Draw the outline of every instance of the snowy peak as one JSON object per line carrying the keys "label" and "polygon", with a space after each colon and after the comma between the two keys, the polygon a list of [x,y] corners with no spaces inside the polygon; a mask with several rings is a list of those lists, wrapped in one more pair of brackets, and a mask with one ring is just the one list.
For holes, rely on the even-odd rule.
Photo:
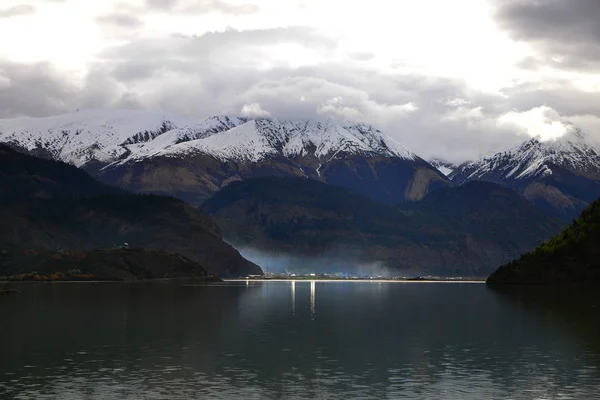
{"label": "snowy peak", "polygon": [[[367,156],[397,157],[410,160],[418,158],[398,142],[371,126],[365,124],[346,126],[330,122],[324,123],[316,121],[299,121],[272,119],[246,120],[234,117],[219,117],[221,122],[224,118],[231,124],[219,124],[218,128],[195,136],[191,140],[175,142],[168,146],[153,146],[152,141],[145,146],[163,149],[155,152],[140,151],[134,152],[128,159],[120,162],[132,161],[153,156],[163,156],[174,157],[199,153],[213,156],[224,161],[231,160],[246,162],[255,162],[270,156],[282,156],[289,159],[313,155],[323,162],[342,154],[361,154]],[[168,132],[157,140],[162,141],[180,133]]]}
{"label": "snowy peak", "polygon": [[[153,156],[181,157],[196,154],[206,154],[225,161],[230,160],[235,160],[245,162],[256,162],[271,154],[276,154],[276,151],[265,135],[261,135],[259,129],[259,122],[251,120],[233,128],[210,134],[201,138],[169,147],[152,155]],[[139,159],[135,154],[129,159],[124,161]]]}
{"label": "snowy peak", "polygon": [[430,160],[429,159],[429,163],[439,171],[445,176],[448,176],[457,169],[458,166],[455,164],[447,161],[440,158],[435,158]]}
{"label": "snowy peak", "polygon": [[163,133],[180,126],[185,126],[195,122],[191,120],[162,112],[127,110],[86,109],[67,114],[43,118],[21,118],[0,120],[0,142],[9,143],[29,151],[41,149],[48,153],[52,158],[70,163],[81,167],[91,161],[110,162],[128,153],[126,146],[154,140]]}
{"label": "snowy peak", "polygon": [[398,142],[371,126],[365,124],[343,125],[332,122],[282,120],[278,119],[251,119],[222,115],[197,121],[161,112],[128,110],[78,110],[77,112],[45,118],[20,118],[0,121],[0,141],[31,151],[41,150],[52,158],[70,163],[80,167],[92,162],[103,164],[122,163],[158,156],[176,157],[193,153],[202,153],[224,161],[233,160],[247,162],[255,162],[270,156],[282,156],[288,158],[315,156],[322,163],[343,154],[359,154],[370,156],[398,157],[411,160],[418,158]]}
{"label": "snowy peak", "polygon": [[542,141],[540,138],[532,138],[514,148],[485,157],[475,162],[469,163],[462,167],[462,172],[467,174],[466,180],[481,179],[492,173],[496,178],[507,179],[532,179],[552,174],[552,165],[558,166],[579,174],[596,173],[600,172],[600,152],[588,139],[584,133],[577,129],[573,130],[559,138]]}
{"label": "snowy peak", "polygon": [[247,122],[247,119],[242,118],[223,116],[215,116],[206,119],[198,123],[191,124],[170,130],[148,141],[143,142],[133,146],[126,146],[130,156],[122,161],[152,157],[161,154],[169,153],[169,148],[179,144],[207,138],[213,135],[230,130]]}

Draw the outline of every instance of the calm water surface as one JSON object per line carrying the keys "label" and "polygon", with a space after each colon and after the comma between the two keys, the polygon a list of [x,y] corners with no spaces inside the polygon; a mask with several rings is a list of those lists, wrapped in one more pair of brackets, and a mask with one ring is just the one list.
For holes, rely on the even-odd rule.
{"label": "calm water surface", "polygon": [[184,399],[188,398],[259,399],[354,398],[451,399],[600,399],[600,306],[594,293],[534,289],[494,292],[482,284],[435,283],[277,282],[235,282],[206,286],[183,286],[173,283],[147,284],[32,284],[19,286],[21,294],[0,297],[0,399]]}

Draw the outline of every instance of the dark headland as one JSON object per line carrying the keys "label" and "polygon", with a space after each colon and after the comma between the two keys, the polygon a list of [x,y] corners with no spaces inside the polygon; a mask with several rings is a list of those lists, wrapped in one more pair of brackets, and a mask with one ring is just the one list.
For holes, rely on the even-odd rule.
{"label": "dark headland", "polygon": [[570,225],[552,239],[514,261],[502,266],[487,279],[487,284],[536,284],[567,285],[600,285],[600,200],[596,200]]}

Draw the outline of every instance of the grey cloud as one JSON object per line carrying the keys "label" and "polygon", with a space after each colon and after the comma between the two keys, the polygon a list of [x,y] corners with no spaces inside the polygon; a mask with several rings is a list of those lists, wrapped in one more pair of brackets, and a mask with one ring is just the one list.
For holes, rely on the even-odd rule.
{"label": "grey cloud", "polygon": [[293,43],[312,48],[333,48],[337,45],[333,40],[320,36],[312,29],[301,27],[291,27],[248,31],[239,31],[231,29],[221,32],[212,32],[199,36],[189,36],[175,35],[160,39],[140,39],[120,47],[107,50],[100,54],[112,67],[115,73],[122,79],[140,80],[170,70],[187,73],[193,73],[208,65],[225,65],[231,68],[237,67],[251,70],[255,65],[272,56],[263,46],[285,43]]}
{"label": "grey cloud", "polygon": [[[600,1],[594,0],[494,0],[497,6],[495,16],[500,26],[506,30],[516,39],[531,42],[540,48],[549,57],[543,62],[552,64],[556,67],[582,69],[594,68],[600,61]],[[563,58],[557,62],[556,57]]]}
{"label": "grey cloud", "polygon": [[597,105],[600,104],[600,93],[596,92],[585,92],[580,90],[569,81],[565,80],[548,80],[544,85],[529,83],[520,85],[505,89],[503,92],[509,99],[511,107],[520,111],[527,110],[542,105],[546,105],[558,111],[562,114],[570,115],[579,114],[590,114],[600,116],[600,110]]}
{"label": "grey cloud", "polygon": [[75,85],[69,77],[48,63],[25,64],[6,61],[0,61],[0,118],[6,118],[26,116],[40,117],[47,116],[73,111],[78,108],[89,107],[119,107],[138,108],[139,104],[131,101],[130,93],[122,90],[121,85],[105,73],[101,65],[89,70],[83,86]]}
{"label": "grey cloud", "polygon": [[18,5],[8,8],[0,9],[0,18],[8,18],[18,16],[28,15],[36,13],[36,8],[31,5],[22,4],[24,5]]}
{"label": "grey cloud", "polygon": [[0,62],[0,117],[33,116],[44,116],[64,112],[66,104],[63,99],[69,98],[73,93],[71,88],[60,74],[47,63],[28,65],[3,61],[5,62]]}
{"label": "grey cloud", "polygon": [[222,0],[202,0],[198,1],[178,0],[145,0],[145,5],[148,9],[171,13],[184,14],[203,14],[213,12],[220,12],[226,14],[240,15],[256,13],[261,9],[257,6],[249,3],[241,4],[232,4]]}

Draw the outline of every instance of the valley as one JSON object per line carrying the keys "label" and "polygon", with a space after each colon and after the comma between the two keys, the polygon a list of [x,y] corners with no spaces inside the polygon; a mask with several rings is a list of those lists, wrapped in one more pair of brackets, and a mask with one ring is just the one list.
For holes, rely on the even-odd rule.
{"label": "valley", "polygon": [[2,212],[13,227],[4,231],[4,247],[46,252],[60,250],[92,250],[127,242],[141,248],[172,251],[201,264],[206,271],[226,278],[273,271],[281,273],[309,271],[319,264],[319,273],[365,273],[369,276],[400,276],[483,277],[547,241],[600,194],[600,155],[583,132],[576,130],[556,140],[543,141],[533,138],[514,148],[460,166],[439,158],[426,161],[380,130],[365,124],[344,125],[330,121],[291,120],[218,116],[195,121],[170,114],[145,111],[88,109],[48,118],[0,120],[0,141],[18,152],[4,148],[2,201],[7,203]]}

